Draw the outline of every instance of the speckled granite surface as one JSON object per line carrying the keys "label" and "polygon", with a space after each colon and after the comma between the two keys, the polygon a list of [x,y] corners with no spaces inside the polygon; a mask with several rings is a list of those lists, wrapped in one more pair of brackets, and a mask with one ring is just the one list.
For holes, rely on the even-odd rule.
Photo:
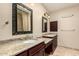
{"label": "speckled granite surface", "polygon": [[44,40],[45,44],[46,44],[54,39],[46,38],[38,38],[38,40]]}
{"label": "speckled granite surface", "polygon": [[43,35],[44,36],[49,37],[53,37],[57,35],[57,33],[49,34],[51,33]]}
{"label": "speckled granite surface", "polygon": [[15,40],[13,41],[4,41],[0,42],[0,56],[11,56],[15,55],[19,53],[32,47],[42,42],[45,42],[42,40],[38,40],[34,43],[25,43],[23,42],[27,40]]}

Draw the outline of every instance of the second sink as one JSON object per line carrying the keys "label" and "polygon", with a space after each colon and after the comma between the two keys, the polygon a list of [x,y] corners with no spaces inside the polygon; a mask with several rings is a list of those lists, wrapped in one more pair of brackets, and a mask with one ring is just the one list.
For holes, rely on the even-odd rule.
{"label": "second sink", "polygon": [[22,43],[34,43],[38,40],[27,40]]}

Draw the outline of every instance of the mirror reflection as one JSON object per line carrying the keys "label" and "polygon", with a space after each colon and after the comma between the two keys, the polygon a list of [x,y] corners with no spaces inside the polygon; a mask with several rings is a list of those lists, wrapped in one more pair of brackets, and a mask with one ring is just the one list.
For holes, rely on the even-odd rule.
{"label": "mirror reflection", "polygon": [[32,33],[32,9],[29,8],[23,4],[19,3],[13,3],[12,7],[13,5],[12,9],[13,7],[12,11],[13,10],[12,16],[13,14],[13,18],[12,23],[13,25],[12,26],[13,30],[12,28],[13,32],[13,34],[19,34]]}
{"label": "mirror reflection", "polygon": [[30,14],[31,16],[30,11],[26,10],[28,9],[23,8],[19,5],[17,5],[17,31],[30,31]]}
{"label": "mirror reflection", "polygon": [[47,32],[47,18],[43,17],[42,18],[42,32]]}

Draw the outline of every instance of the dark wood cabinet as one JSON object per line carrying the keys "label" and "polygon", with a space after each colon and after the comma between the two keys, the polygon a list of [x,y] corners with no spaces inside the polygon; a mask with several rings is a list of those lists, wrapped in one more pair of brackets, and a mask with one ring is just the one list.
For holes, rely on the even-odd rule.
{"label": "dark wood cabinet", "polygon": [[44,56],[44,54],[45,44],[44,43],[40,43],[40,44],[34,47],[29,49],[29,56]]}
{"label": "dark wood cabinet", "polygon": [[[45,55],[45,49],[42,49],[38,51],[38,52],[33,55],[32,56],[44,56]],[[30,55],[31,56],[31,55]]]}
{"label": "dark wood cabinet", "polygon": [[53,50],[52,47],[53,49],[53,45],[52,41],[50,42],[47,44],[46,43],[45,51],[45,55],[49,55]]}
{"label": "dark wood cabinet", "polygon": [[35,46],[34,46],[31,48],[20,53],[15,56],[44,56],[45,52],[45,45],[43,41],[42,43],[38,44]]}
{"label": "dark wood cabinet", "polygon": [[58,22],[57,21],[53,21],[51,22],[50,23],[50,31],[57,31],[58,27],[56,26],[58,26]]}
{"label": "dark wood cabinet", "polygon": [[57,36],[55,36],[53,40],[53,50],[54,52],[57,46]]}
{"label": "dark wood cabinet", "polygon": [[52,52],[53,54],[57,46],[57,35],[53,37],[43,36],[44,38],[48,38],[53,39],[53,40],[47,43],[45,49],[46,56],[47,55],[48,55]]}

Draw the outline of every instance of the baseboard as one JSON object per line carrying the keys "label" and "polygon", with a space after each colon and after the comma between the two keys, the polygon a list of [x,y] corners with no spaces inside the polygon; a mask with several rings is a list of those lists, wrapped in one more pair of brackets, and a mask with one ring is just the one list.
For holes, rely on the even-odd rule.
{"label": "baseboard", "polygon": [[62,47],[75,50],[79,51],[79,49],[69,47],[63,46],[58,45],[58,47]]}

